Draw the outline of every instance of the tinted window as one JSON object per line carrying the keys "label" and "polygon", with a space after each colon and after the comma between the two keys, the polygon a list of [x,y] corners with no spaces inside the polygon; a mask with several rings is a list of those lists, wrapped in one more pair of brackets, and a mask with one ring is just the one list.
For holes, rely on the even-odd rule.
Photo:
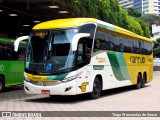
{"label": "tinted window", "polygon": [[25,52],[25,44],[22,48],[21,44],[20,47],[18,51],[19,52],[14,52],[14,50],[13,43],[0,43],[0,60],[24,60]]}
{"label": "tinted window", "polygon": [[131,53],[140,54],[144,54],[148,55],[152,54],[152,44],[148,42],[140,40],[133,39],[125,37],[123,37],[117,34],[117,36],[113,35],[112,34],[107,32],[108,31],[101,28],[98,28],[96,32],[96,34],[94,44],[94,52],[101,50],[111,50],[115,51]]}
{"label": "tinted window", "polygon": [[93,24],[85,24],[87,25],[83,25],[79,27],[79,33],[90,33],[90,36],[88,37],[93,38],[95,30],[95,27],[97,27]]}

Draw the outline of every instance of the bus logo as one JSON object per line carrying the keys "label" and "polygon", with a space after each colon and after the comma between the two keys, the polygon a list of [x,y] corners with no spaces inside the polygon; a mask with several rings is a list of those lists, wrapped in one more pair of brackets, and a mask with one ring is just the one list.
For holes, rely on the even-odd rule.
{"label": "bus logo", "polygon": [[78,87],[81,89],[81,92],[85,92],[86,90],[86,86],[89,85],[89,82],[84,82],[81,84],[82,85]]}
{"label": "bus logo", "polygon": [[45,86],[48,84],[45,82],[43,82],[42,85]]}
{"label": "bus logo", "polygon": [[102,57],[100,57],[96,56],[96,61],[97,59],[99,63],[102,63],[107,62],[106,58]]}

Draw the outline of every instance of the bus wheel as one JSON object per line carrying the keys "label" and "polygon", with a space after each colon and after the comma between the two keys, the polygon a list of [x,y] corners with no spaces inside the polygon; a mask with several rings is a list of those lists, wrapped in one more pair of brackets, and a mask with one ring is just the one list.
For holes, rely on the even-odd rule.
{"label": "bus wheel", "polygon": [[145,87],[146,80],[146,76],[145,75],[142,79],[141,84],[141,88]]}
{"label": "bus wheel", "polygon": [[1,76],[0,79],[0,92],[3,92],[5,88],[5,84],[3,83],[5,83],[3,78]]}
{"label": "bus wheel", "polygon": [[139,73],[137,80],[136,88],[139,89],[140,89],[142,84],[140,83],[142,83],[142,79]]}
{"label": "bus wheel", "polygon": [[90,94],[90,96],[92,99],[96,99],[100,97],[101,92],[102,88],[102,85],[99,79],[96,77],[93,84],[93,90]]}

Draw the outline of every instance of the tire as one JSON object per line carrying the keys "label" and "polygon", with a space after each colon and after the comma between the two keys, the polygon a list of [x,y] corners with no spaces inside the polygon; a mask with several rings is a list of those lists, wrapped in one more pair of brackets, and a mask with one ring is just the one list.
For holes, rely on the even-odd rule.
{"label": "tire", "polygon": [[145,86],[146,81],[146,77],[145,75],[142,79],[141,84],[141,88],[144,88]]}
{"label": "tire", "polygon": [[137,83],[135,87],[137,88],[135,89],[140,89],[142,85],[142,79],[139,73],[137,80]]}
{"label": "tire", "polygon": [[3,78],[1,76],[0,79],[0,93],[4,91],[5,87],[5,82]]}
{"label": "tire", "polygon": [[102,90],[102,85],[99,79],[96,77],[93,84],[93,90],[90,94],[90,97],[91,99],[95,99],[99,98]]}

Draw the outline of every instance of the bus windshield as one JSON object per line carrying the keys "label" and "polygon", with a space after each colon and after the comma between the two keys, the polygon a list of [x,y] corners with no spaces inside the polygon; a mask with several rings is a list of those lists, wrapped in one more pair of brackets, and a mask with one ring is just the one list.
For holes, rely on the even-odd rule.
{"label": "bus windshield", "polygon": [[79,30],[75,29],[65,29],[67,30],[62,29],[64,30],[59,30],[43,31],[39,31],[33,32],[29,41],[26,54],[26,69],[36,72],[39,74],[47,74],[69,69],[73,67],[74,54],[71,49],[71,46],[72,40],[74,36],[77,32]]}

